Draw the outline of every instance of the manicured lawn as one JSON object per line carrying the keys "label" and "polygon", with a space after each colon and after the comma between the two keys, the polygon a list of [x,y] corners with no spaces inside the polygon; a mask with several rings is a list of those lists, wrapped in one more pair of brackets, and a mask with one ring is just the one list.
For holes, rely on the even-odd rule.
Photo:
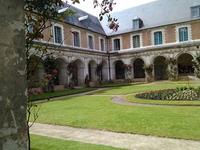
{"label": "manicured lawn", "polygon": [[[182,86],[187,86],[188,84],[188,82],[186,81],[173,82],[167,81],[163,81],[165,82],[155,82],[147,84],[140,84],[127,86],[117,87],[110,88],[109,90],[104,89],[106,90],[96,92],[95,94],[114,95],[129,94],[141,92],[153,90],[168,89],[174,88]],[[190,81],[189,84],[191,86],[200,86],[200,82],[192,81]]]}
{"label": "manicured lawn", "polygon": [[[111,102],[111,96],[94,96],[85,96],[69,98],[67,100],[63,100],[51,102],[40,104],[40,108],[39,117],[37,122],[44,123],[53,124],[74,126],[75,127],[90,128],[114,131],[119,132],[135,133],[148,135],[152,135],[166,137],[180,138],[187,139],[200,140],[200,107],[165,107],[125,106],[115,104]],[[185,84],[182,82],[163,82],[161,83],[155,83],[139,85],[134,85],[122,87],[112,89],[107,91],[104,91],[103,94],[120,94],[117,91],[123,94],[141,92],[145,90],[151,90],[167,88],[171,88]],[[198,87],[198,84],[194,85]]]}
{"label": "manicured lawn", "polygon": [[66,89],[62,91],[49,92],[36,95],[31,95],[30,98],[31,101],[35,101],[45,99],[53,98],[57,97],[70,95],[77,94],[85,92],[89,92],[90,91],[95,90],[95,88],[77,88],[75,89]]}
{"label": "manicured lawn", "polygon": [[68,141],[57,139],[49,138],[40,136],[32,135],[31,138],[31,149],[34,150],[120,150],[120,149],[104,146],[98,145],[88,144],[77,142],[72,141]]}
{"label": "manicured lawn", "polygon": [[126,99],[130,102],[138,103],[143,104],[152,104],[167,105],[174,105],[189,106],[200,106],[200,100],[190,101],[183,101],[185,100],[178,101],[162,100],[154,100],[140,99],[135,97],[135,95],[128,95],[130,96],[126,96]]}

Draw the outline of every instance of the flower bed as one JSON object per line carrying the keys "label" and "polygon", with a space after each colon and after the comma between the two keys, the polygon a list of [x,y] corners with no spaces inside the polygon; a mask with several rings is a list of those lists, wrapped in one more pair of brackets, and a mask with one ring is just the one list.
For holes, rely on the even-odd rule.
{"label": "flower bed", "polygon": [[187,87],[182,87],[180,88],[174,89],[170,89],[155,91],[151,91],[149,92],[136,94],[136,97],[139,98],[143,99],[158,100],[200,100],[200,86],[199,88]]}

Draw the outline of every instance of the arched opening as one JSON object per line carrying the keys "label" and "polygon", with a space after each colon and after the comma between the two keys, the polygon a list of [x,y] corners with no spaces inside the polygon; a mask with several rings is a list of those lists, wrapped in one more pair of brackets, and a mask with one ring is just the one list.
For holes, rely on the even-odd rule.
{"label": "arched opening", "polygon": [[28,61],[27,73],[28,79],[28,86],[32,88],[35,88],[40,87],[41,83],[42,82],[44,73],[45,73],[44,66],[42,59],[37,56],[31,56]]}
{"label": "arched opening", "polygon": [[167,70],[168,64],[167,66],[166,58],[162,56],[159,56],[155,58],[154,61],[154,74],[155,80],[166,80],[167,78]]}
{"label": "arched opening", "polygon": [[135,60],[133,64],[133,69],[134,77],[135,79],[140,78],[145,78],[145,75],[144,62],[142,59],[139,58]]}
{"label": "arched opening", "polygon": [[181,54],[178,58],[177,63],[178,61],[178,74],[182,76],[188,75],[192,75],[194,74],[193,61],[192,63],[193,57],[193,56],[187,53],[183,53],[185,54]]}
{"label": "arched opening", "polygon": [[115,62],[115,69],[116,79],[125,79],[125,70],[124,63],[120,60],[119,60]]}
{"label": "arched opening", "polygon": [[73,82],[75,86],[83,85],[84,83],[84,64],[81,60],[77,59],[79,60],[76,60],[68,64],[68,68],[69,78],[70,82]]}
{"label": "arched opening", "polygon": [[56,79],[56,84],[59,85],[65,85],[67,82],[67,64],[64,60],[59,58],[60,59],[56,59],[56,70],[58,71]]}
{"label": "arched opening", "polygon": [[96,73],[97,63],[93,60],[91,61],[90,61],[88,65],[89,75],[89,80],[92,81],[97,81],[97,77]]}

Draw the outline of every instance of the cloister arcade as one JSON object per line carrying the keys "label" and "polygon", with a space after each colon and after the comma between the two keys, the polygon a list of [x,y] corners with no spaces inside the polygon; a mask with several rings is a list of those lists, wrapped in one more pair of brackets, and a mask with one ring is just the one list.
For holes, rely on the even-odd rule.
{"label": "cloister arcade", "polygon": [[[161,80],[168,80],[169,64],[170,57],[176,60],[177,76],[181,76],[194,75],[193,63],[193,59],[196,51],[189,51],[183,50],[185,51],[179,51],[175,53],[171,54],[168,52],[163,51],[163,53],[152,53],[148,54],[142,53],[140,55],[130,54],[129,57],[123,57],[123,55],[120,57],[111,56],[110,60],[104,56],[100,57],[73,57],[57,56],[55,60],[56,68],[57,72],[55,84],[60,85],[68,85],[73,79],[75,86],[80,86],[85,84],[86,76],[88,76],[90,82],[95,82],[99,81],[106,82],[111,80],[113,81],[118,80],[123,81],[121,80],[138,81],[147,81],[147,72],[145,69],[146,66],[152,66],[152,81]],[[39,67],[34,75],[33,82],[41,82],[45,72],[45,68],[43,64],[44,59],[42,61],[38,58],[34,60],[40,61],[39,64]],[[127,76],[127,71],[129,73]],[[68,67],[71,66],[71,69]]]}

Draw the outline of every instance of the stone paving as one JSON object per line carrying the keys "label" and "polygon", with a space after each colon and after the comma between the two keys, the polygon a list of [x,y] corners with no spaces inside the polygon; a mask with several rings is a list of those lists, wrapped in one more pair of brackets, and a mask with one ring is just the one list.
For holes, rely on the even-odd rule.
{"label": "stone paving", "polygon": [[131,150],[200,150],[200,141],[183,140],[177,139],[164,138],[149,136],[133,134],[121,133],[117,133],[113,132],[105,131],[90,129],[86,129],[76,128],[65,126],[50,125],[44,124],[35,123],[30,130],[32,135],[33,134],[61,139],[77,141],[85,143],[89,143],[93,144],[104,145]]}

